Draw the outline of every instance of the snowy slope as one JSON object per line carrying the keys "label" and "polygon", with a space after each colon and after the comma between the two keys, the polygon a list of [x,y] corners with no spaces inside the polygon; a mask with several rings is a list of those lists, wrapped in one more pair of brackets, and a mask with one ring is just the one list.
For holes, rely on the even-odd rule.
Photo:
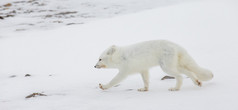
{"label": "snowy slope", "polygon": [[[62,26],[76,25],[80,24],[84,24],[91,21],[98,20],[103,18],[107,18],[125,14],[133,13],[148,9],[181,3],[187,1],[192,1],[190,0],[133,0],[0,0],[0,18],[3,16],[4,20],[0,19],[0,33],[8,33],[18,31],[25,31],[39,29],[44,29],[42,30],[50,29]],[[196,1],[198,0],[191,0]]]}
{"label": "snowy slope", "polygon": [[[84,25],[64,27],[55,30],[45,31],[35,31],[6,34],[0,40],[0,106],[1,110],[93,110],[97,109],[102,110],[129,110],[133,109],[142,110],[152,110],[156,109],[169,110],[212,110],[223,110],[225,109],[234,110],[238,109],[237,101],[238,95],[237,79],[238,51],[237,37],[238,35],[238,10],[236,1],[205,1],[197,2],[185,3],[141,12],[136,14],[126,15],[114,18],[92,22]],[[185,78],[184,83],[180,91],[176,92],[167,91],[168,89],[175,84],[175,80],[169,80],[161,81],[160,79],[165,75],[158,66],[151,69],[150,92],[138,92],[137,89],[143,86],[142,80],[139,75],[134,75],[129,77],[118,86],[105,91],[100,90],[97,83],[107,83],[117,72],[117,70],[108,70],[102,69],[98,70],[93,68],[100,54],[104,49],[113,44],[120,45],[126,45],[142,41],[154,39],[166,39],[177,43],[186,48],[188,51],[201,66],[211,69],[215,76],[213,80],[208,82],[204,82],[201,88],[194,85],[190,79]],[[49,96],[44,96],[27,99],[24,97],[34,92],[42,92]],[[31,74],[31,77],[24,77],[25,74]],[[17,75],[14,77],[9,77],[13,75]]]}

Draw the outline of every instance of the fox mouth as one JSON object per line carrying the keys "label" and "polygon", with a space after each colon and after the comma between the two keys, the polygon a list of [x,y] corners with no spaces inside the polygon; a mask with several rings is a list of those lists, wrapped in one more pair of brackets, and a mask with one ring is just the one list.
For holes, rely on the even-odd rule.
{"label": "fox mouth", "polygon": [[106,66],[104,65],[95,65],[94,67],[98,69],[102,68],[106,68]]}

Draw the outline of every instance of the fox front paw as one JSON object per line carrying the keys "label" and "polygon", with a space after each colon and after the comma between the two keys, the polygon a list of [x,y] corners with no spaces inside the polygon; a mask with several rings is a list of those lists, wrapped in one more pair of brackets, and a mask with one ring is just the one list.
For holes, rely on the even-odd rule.
{"label": "fox front paw", "polygon": [[103,90],[104,90],[108,89],[103,86],[105,85],[99,84],[99,88]]}
{"label": "fox front paw", "polygon": [[141,88],[137,90],[140,92],[144,92],[148,91],[148,88],[144,87],[146,88]]}
{"label": "fox front paw", "polygon": [[177,88],[170,88],[169,91],[179,91],[179,89]]}

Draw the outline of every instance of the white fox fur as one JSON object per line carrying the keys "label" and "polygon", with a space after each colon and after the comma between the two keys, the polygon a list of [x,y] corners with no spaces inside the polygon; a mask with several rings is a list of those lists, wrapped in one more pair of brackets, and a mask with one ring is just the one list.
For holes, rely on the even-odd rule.
{"label": "white fox fur", "polygon": [[213,79],[213,74],[209,70],[202,68],[196,64],[192,57],[187,53],[185,49],[174,43],[168,41],[162,40],[154,40],[152,41],[148,41],[128,46],[121,47],[113,45],[104,51],[101,55],[95,67],[96,68],[115,68],[119,69],[119,73],[106,85],[99,84],[100,88],[104,90],[109,88],[117,84],[129,75],[133,73],[140,73],[143,79],[144,83],[144,88],[138,89],[138,91],[148,91],[149,87],[149,76],[148,72],[151,67],[159,65],[165,73],[175,77],[176,81],[176,86],[168,90],[172,91],[176,91],[180,89],[182,84],[183,78],[181,75],[184,74],[188,76],[196,85],[200,86],[202,85],[201,81],[207,81]]}

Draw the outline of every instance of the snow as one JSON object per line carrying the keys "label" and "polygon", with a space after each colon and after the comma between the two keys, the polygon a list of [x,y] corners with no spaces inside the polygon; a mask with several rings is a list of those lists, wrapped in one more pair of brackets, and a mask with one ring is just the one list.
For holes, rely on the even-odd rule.
{"label": "snow", "polygon": [[[210,0],[206,1],[186,2],[152,9],[132,14],[123,15],[112,18],[107,18],[100,20],[92,21],[83,25],[75,25],[49,30],[32,30],[20,32],[2,33],[0,40],[0,109],[4,110],[93,110],[97,109],[104,110],[129,110],[133,109],[142,110],[152,110],[156,109],[169,110],[212,110],[222,110],[226,109],[231,110],[237,110],[238,87],[234,84],[238,83],[236,79],[237,73],[236,65],[238,65],[238,46],[237,41],[238,31],[238,14],[237,1],[216,1]],[[189,78],[185,78],[181,91],[173,92],[167,90],[174,85],[176,80],[167,80],[161,81],[160,79],[165,75],[159,67],[152,68],[150,71],[150,90],[147,92],[138,92],[137,89],[142,87],[143,83],[140,75],[132,75],[122,82],[116,87],[104,91],[98,88],[99,83],[105,84],[110,81],[117,72],[117,70],[111,69],[94,69],[93,67],[97,61],[99,56],[104,49],[113,44],[120,45],[127,45],[143,41],[156,39],[166,39],[179,44],[184,47],[197,62],[201,66],[209,69],[213,72],[215,76],[213,80],[203,83],[202,87],[195,86]],[[35,92],[42,93],[48,95],[26,99],[25,97]],[[33,75],[29,77],[24,77],[25,73]],[[17,77],[9,77],[15,75]]]}
{"label": "snow", "polygon": [[[164,6],[181,3],[187,1],[191,1],[189,0],[131,0],[6,0],[0,0],[0,16],[4,17],[10,15],[15,17],[6,17],[4,22],[0,22],[0,32],[8,33],[16,31],[37,30],[41,29],[46,30],[63,26],[82,24],[88,23],[88,22],[105,18],[108,18],[120,15],[138,12],[140,11],[154,8]],[[3,6],[9,2],[12,6],[6,7]]]}

